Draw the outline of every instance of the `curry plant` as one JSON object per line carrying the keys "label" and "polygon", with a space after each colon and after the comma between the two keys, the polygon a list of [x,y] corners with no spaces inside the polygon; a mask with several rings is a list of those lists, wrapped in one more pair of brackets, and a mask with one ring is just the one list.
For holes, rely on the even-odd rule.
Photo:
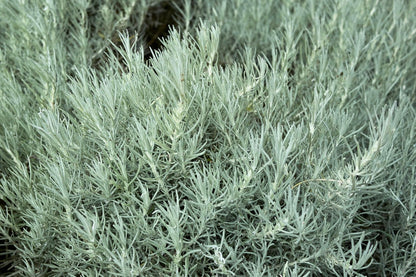
{"label": "curry plant", "polygon": [[[409,1],[262,1],[114,1],[20,1],[0,0],[0,75],[0,220],[1,268],[11,276],[408,276],[416,275],[416,177],[415,42],[416,24]],[[159,16],[147,16],[150,10],[161,13],[168,5],[176,16],[176,27],[170,26],[169,37],[160,38],[162,48],[150,49],[145,32]]]}

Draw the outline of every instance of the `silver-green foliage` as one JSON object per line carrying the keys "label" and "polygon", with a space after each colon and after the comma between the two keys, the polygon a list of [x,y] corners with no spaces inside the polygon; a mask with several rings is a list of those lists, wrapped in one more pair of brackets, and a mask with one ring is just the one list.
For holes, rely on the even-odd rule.
{"label": "silver-green foliage", "polygon": [[[2,16],[0,36],[8,43],[1,43],[0,130],[0,200],[0,233],[4,241],[6,261],[19,276],[49,275],[58,276],[197,276],[201,275],[248,276],[410,276],[416,274],[416,203],[415,68],[415,21],[411,12],[414,5],[404,1],[368,1],[352,4],[346,1],[249,1],[184,1],[182,32],[172,31],[164,46],[150,61],[144,61],[143,47],[134,44],[127,33],[119,35],[123,46],[114,46],[116,53],[109,51],[102,69],[91,69],[93,57],[102,53],[105,41],[92,42],[85,28],[87,1],[58,1],[43,13],[23,1],[2,1],[8,12],[31,15],[11,23]],[[73,31],[71,39],[57,27],[41,21],[36,33],[24,23],[39,11],[39,17]],[[96,26],[111,34],[122,19],[114,19]],[[208,22],[195,28],[192,17],[202,16]],[[71,10],[77,11],[78,20],[68,15]],[[69,41],[82,47],[68,47],[64,41]]]}

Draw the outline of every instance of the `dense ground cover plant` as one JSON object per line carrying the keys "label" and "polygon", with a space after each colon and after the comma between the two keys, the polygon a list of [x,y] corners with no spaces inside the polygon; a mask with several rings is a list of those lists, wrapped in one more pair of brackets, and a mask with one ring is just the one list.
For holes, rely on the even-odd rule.
{"label": "dense ground cover plant", "polygon": [[[416,210],[415,61],[415,4],[411,1],[240,1],[48,1],[0,0],[0,232],[2,267],[19,276],[264,276],[411,276],[416,274]],[[174,18],[176,26],[162,42],[162,48],[151,52],[148,47],[155,33]]]}

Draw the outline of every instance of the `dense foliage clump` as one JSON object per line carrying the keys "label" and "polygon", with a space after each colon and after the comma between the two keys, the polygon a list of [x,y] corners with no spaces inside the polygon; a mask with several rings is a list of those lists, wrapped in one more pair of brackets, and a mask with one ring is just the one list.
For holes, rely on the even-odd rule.
{"label": "dense foliage clump", "polygon": [[10,275],[25,276],[416,276],[416,79],[416,23],[414,2],[381,0],[353,1],[184,0],[28,1],[0,0],[0,267]]}

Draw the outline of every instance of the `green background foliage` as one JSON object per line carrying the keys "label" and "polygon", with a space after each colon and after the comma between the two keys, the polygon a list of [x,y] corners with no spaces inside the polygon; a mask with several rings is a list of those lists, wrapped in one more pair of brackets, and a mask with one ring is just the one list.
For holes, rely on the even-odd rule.
{"label": "green background foliage", "polygon": [[188,0],[24,1],[0,0],[0,267],[7,275],[30,276],[416,276],[416,177],[415,94],[416,22],[414,1],[389,1],[385,0],[343,1]]}

